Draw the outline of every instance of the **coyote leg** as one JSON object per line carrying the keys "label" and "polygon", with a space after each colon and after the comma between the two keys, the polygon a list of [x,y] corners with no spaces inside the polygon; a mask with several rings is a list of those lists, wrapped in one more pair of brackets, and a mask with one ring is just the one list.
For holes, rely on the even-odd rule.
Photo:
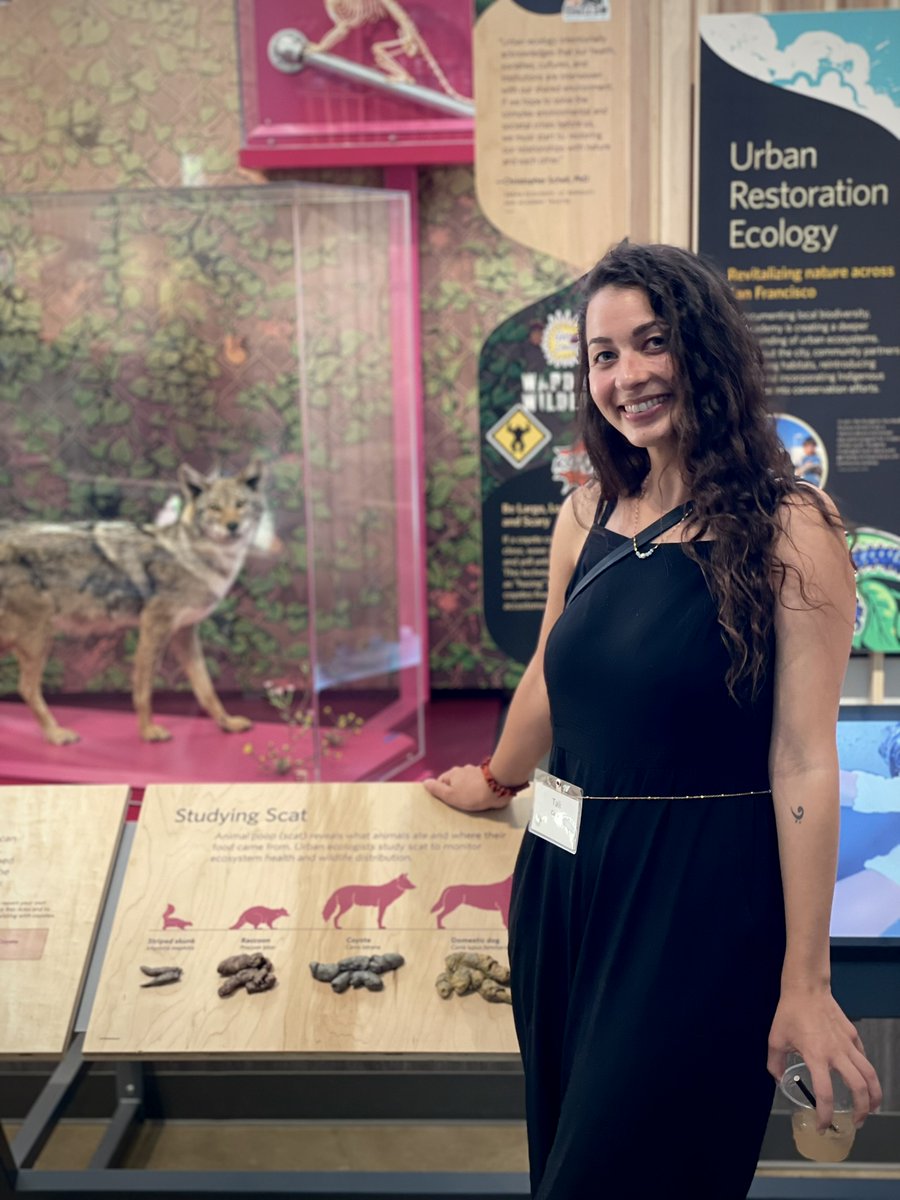
{"label": "coyote leg", "polygon": [[252,727],[252,721],[242,716],[230,715],[225,709],[210,678],[203,654],[197,625],[178,629],[171,640],[171,648],[188,679],[197,701],[214,720],[221,729],[227,732],[242,732]]}
{"label": "coyote leg", "polygon": [[11,647],[19,663],[18,693],[33,712],[40,725],[46,740],[52,744],[63,745],[79,741],[79,735],[74,731],[60,726],[50,711],[43,696],[41,683],[51,641],[50,632],[38,626],[35,631],[23,636]]}
{"label": "coyote leg", "polygon": [[139,636],[134,660],[132,693],[134,706],[138,719],[140,735],[144,740],[155,742],[169,740],[172,735],[168,730],[154,722],[152,712],[152,688],[155,673],[171,627],[159,609],[154,610],[151,603],[142,613],[139,625]]}

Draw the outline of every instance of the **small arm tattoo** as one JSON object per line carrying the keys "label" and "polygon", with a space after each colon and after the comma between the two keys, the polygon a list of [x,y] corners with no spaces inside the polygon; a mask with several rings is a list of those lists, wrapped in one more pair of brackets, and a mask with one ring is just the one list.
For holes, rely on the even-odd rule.
{"label": "small arm tattoo", "polygon": [[802,821],[804,814],[804,810],[803,806],[798,806],[796,809],[792,807],[790,810],[794,818],[796,823],[800,823]]}

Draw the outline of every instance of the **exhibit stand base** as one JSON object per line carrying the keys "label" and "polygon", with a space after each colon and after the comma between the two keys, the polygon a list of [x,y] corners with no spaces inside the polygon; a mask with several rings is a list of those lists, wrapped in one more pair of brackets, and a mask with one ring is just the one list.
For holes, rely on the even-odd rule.
{"label": "exhibit stand base", "polygon": [[[126,786],[0,789],[5,835],[15,849],[16,895],[7,901],[7,1019],[0,1028],[0,1116],[21,1124],[10,1143],[0,1124],[0,1196],[255,1196],[524,1199],[529,1193],[525,1171],[485,1169],[518,1164],[488,1147],[479,1160],[467,1147],[464,1125],[490,1129],[524,1121],[523,1083],[510,1006],[473,995],[440,995],[438,972],[461,947],[497,968],[505,953],[510,875],[530,803],[523,792],[508,809],[472,818],[443,806],[414,784],[151,784],[143,798],[139,822],[124,822]],[[852,1162],[822,1169],[799,1161],[792,1148],[787,1116],[772,1115],[751,1200],[893,1200],[900,1186],[900,1114],[878,1115],[859,1132]],[[261,1169],[270,1159],[258,1151],[226,1155],[239,1123],[343,1126],[346,1147],[351,1126],[397,1124],[410,1135],[401,1158],[356,1158],[366,1170],[322,1169]],[[149,1167],[133,1138],[179,1122],[218,1122],[194,1169],[167,1170],[172,1158]],[[310,967],[333,964],[362,945],[367,962],[399,950],[404,958],[378,988],[332,989]],[[279,985],[225,998],[220,966],[257,953],[275,963]],[[51,1171],[51,1138],[61,1122],[89,1121],[103,1127],[94,1151]],[[441,1160],[415,1152],[415,1126],[439,1126],[451,1152]],[[716,1148],[697,1145],[697,1190],[708,1193]],[[163,987],[143,983],[169,974]]]}
{"label": "exhibit stand base", "polygon": [[[521,1073],[517,1061],[504,1056],[493,1062],[344,1061],[327,1073],[313,1059],[296,1065],[295,1072],[259,1063],[256,1072],[184,1074],[175,1070],[167,1081],[154,1064],[125,1061],[105,1067],[106,1129],[86,1168],[46,1170],[35,1166],[57,1123],[72,1107],[86,1116],[84,1083],[99,1065],[86,1062],[82,1054],[83,1035],[76,1035],[70,1048],[34,1099],[11,1145],[0,1128],[0,1196],[57,1197],[78,1195],[107,1197],[286,1196],[351,1200],[376,1197],[428,1200],[433,1197],[467,1197],[471,1200],[526,1200],[530,1193],[525,1172],[476,1171],[170,1170],[127,1168],[128,1152],[143,1120],[184,1120],[188,1117],[248,1119],[252,1111],[272,1121],[306,1118],[326,1122],[408,1121],[411,1127],[425,1120],[449,1126],[462,1120],[498,1123],[522,1118]],[[890,1149],[898,1144],[900,1114],[886,1114],[872,1119],[863,1131],[865,1153],[884,1152],[880,1161],[856,1161],[826,1168],[792,1158],[789,1117],[775,1112],[770,1122],[759,1170],[748,1195],[750,1200],[890,1200],[897,1196],[900,1168],[886,1165]],[[707,1168],[702,1154],[698,1158],[698,1184]],[[86,1115],[93,1116],[99,1094],[95,1091]],[[765,1157],[768,1150],[785,1157],[780,1161]]]}

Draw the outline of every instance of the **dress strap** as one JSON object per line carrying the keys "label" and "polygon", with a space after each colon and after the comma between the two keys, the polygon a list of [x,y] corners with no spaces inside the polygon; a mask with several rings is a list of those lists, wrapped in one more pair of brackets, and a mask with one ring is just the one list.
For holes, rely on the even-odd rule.
{"label": "dress strap", "polygon": [[594,524],[601,528],[605,528],[616,506],[617,501],[617,497],[608,501],[601,497],[597,507],[594,520]]}

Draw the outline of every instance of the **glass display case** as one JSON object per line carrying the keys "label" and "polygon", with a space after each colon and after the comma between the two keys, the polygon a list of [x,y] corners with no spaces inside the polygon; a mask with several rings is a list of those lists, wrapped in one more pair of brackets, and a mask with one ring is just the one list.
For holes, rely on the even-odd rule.
{"label": "glass display case", "polygon": [[0,198],[0,761],[3,780],[120,781],[388,778],[421,755],[426,672],[419,409],[415,380],[408,196],[400,192],[279,183],[258,187]]}

